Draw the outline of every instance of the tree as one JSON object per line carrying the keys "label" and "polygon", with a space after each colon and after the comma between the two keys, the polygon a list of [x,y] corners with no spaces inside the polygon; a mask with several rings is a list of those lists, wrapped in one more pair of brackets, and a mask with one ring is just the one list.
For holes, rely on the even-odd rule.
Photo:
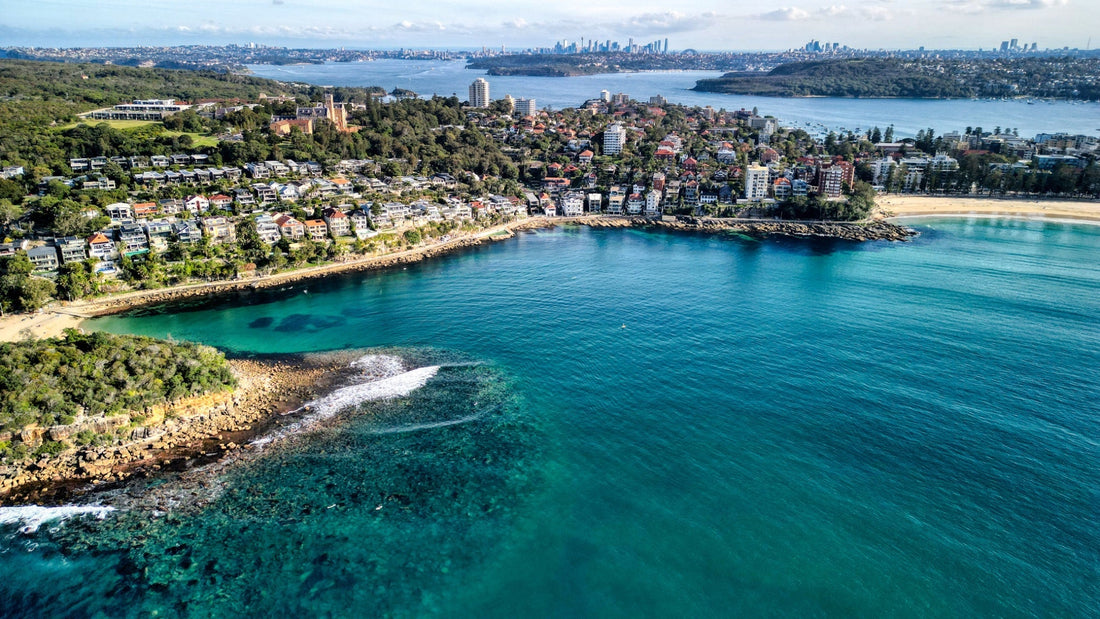
{"label": "tree", "polygon": [[91,265],[85,262],[67,262],[59,268],[56,283],[58,295],[71,301],[81,298],[93,292],[95,282],[92,275]]}

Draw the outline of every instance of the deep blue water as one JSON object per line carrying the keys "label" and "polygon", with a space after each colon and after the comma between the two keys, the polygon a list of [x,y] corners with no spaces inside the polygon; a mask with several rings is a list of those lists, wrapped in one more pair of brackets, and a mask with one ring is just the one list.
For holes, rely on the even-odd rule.
{"label": "deep blue water", "polygon": [[978,126],[990,132],[997,127],[1017,129],[1022,137],[1032,137],[1041,132],[1095,135],[1100,131],[1100,103],[1082,103],[1037,101],[1030,105],[1026,100],[964,100],[789,98],[745,96],[690,91],[698,79],[718,77],[722,72],[704,71],[667,71],[594,75],[563,78],[516,76],[488,76],[485,71],[466,69],[463,61],[422,61],[380,60],[371,62],[289,66],[253,65],[248,66],[259,77],[331,86],[381,86],[390,91],[397,87],[409,89],[423,96],[456,96],[466,101],[470,83],[480,75],[489,80],[492,98],[515,97],[535,98],[540,109],[548,106],[554,109],[580,106],[585,100],[598,97],[601,90],[626,93],[643,102],[658,94],[673,103],[724,108],[728,110],[759,108],[760,113],[776,116],[784,126],[798,126],[813,134],[823,130],[865,131],[875,125],[884,129],[893,123],[897,137],[913,137],[920,130],[931,127],[939,134]]}
{"label": "deep blue water", "polygon": [[170,514],[150,522],[122,514],[92,524],[73,522],[27,538],[7,532],[0,543],[0,606],[9,614],[136,614],[153,609],[180,615],[290,614],[352,616],[1095,616],[1100,604],[1100,265],[1100,227],[1027,221],[930,220],[914,242],[856,244],[826,240],[766,240],[573,227],[544,230],[402,269],[319,281],[289,290],[176,311],[96,319],[92,328],[198,340],[239,354],[396,346],[413,366],[445,364],[438,375],[408,397],[365,407],[367,413],[297,440],[230,471],[226,494],[197,513]]}

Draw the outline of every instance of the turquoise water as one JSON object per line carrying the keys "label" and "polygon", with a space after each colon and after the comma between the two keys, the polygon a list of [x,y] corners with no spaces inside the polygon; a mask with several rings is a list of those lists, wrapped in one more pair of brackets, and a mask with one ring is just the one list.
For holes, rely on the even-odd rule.
{"label": "turquoise water", "polygon": [[663,95],[669,102],[734,110],[758,108],[761,114],[774,115],[783,125],[803,127],[813,135],[820,130],[857,131],[894,124],[897,137],[912,137],[931,126],[939,134],[980,126],[990,132],[997,126],[1018,129],[1021,136],[1030,138],[1041,132],[1095,135],[1100,131],[1100,103],[1036,101],[1029,105],[1026,100],[930,100],[902,99],[787,98],[732,95],[691,91],[697,80],[718,77],[723,73],[712,71],[670,71],[606,74],[570,77],[488,76],[485,71],[466,69],[463,61],[434,61],[380,60],[371,62],[289,66],[249,65],[249,69],[259,77],[329,86],[381,86],[390,91],[398,87],[412,90],[423,96],[452,96],[467,99],[469,84],[480,75],[489,80],[493,98],[506,96],[534,98],[539,108],[576,107],[599,95],[600,91],[623,92],[642,102],[655,95]]}
{"label": "turquoise water", "polygon": [[19,534],[0,531],[0,612],[7,615],[160,613],[198,616],[251,614],[365,616],[1094,616],[1100,605],[1100,294],[1100,227],[1023,221],[963,220],[923,222],[921,236],[907,244],[767,240],[569,227],[520,234],[516,239],[383,273],[356,275],[180,311],[98,319],[93,328],[197,340],[240,354],[396,346],[410,367],[442,366],[437,375],[408,397],[362,405],[365,411],[228,470],[226,492],[205,507],[154,518],[126,513]]}

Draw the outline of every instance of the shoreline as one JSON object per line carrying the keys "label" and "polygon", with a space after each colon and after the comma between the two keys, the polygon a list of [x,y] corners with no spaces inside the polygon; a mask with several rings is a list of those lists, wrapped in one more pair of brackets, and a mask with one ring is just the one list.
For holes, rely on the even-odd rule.
{"label": "shoreline", "polygon": [[[184,399],[154,408],[160,413],[132,430],[130,437],[100,446],[73,447],[53,457],[0,466],[0,506],[29,505],[58,505],[117,490],[125,491],[128,482],[173,472],[181,473],[219,462],[247,447],[248,441],[280,424],[293,422],[301,413],[301,406],[339,382],[348,370],[340,355],[272,356],[260,359],[230,359],[229,363],[240,385],[232,391],[213,393]],[[113,425],[129,420],[129,414],[89,422]]]}
{"label": "shoreline", "polygon": [[492,227],[446,241],[379,256],[373,256],[248,278],[191,284],[158,289],[124,292],[104,297],[68,302],[58,301],[32,314],[12,314],[0,318],[0,342],[12,342],[32,338],[60,337],[66,328],[78,328],[88,318],[122,313],[142,307],[192,299],[263,290],[338,274],[379,270],[441,256],[466,248],[513,238],[518,231],[572,224],[603,228],[618,227],[654,227],[669,230],[710,233],[733,231],[761,237],[780,236],[795,238],[821,237],[855,241],[878,240],[903,240],[911,235],[905,227],[883,221],[851,222],[807,222],[776,220],[753,220],[682,217],[655,219],[632,216],[593,215],[577,217],[530,217]]}
{"label": "shoreline", "polygon": [[34,338],[61,337],[66,328],[79,328],[85,319],[121,313],[141,307],[196,298],[210,297],[239,292],[257,291],[348,272],[380,270],[394,266],[414,263],[425,259],[447,254],[460,249],[512,238],[516,231],[549,226],[553,223],[541,218],[528,218],[493,227],[446,241],[379,256],[370,256],[344,261],[240,279],[187,284],[157,289],[132,291],[77,301],[56,301],[32,314],[12,314],[0,317],[0,342],[12,342]]}
{"label": "shoreline", "polygon": [[890,195],[876,198],[876,216],[887,220],[911,218],[959,217],[1010,218],[1038,221],[1088,223],[1100,223],[1100,201],[1083,201],[977,197],[904,196]]}

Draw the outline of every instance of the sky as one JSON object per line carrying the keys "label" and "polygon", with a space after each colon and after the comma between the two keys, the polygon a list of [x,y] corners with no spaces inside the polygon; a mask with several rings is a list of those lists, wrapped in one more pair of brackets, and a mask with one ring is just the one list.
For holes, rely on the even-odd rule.
{"label": "sky", "polygon": [[0,0],[0,46],[32,46],[53,47],[254,43],[294,47],[410,48],[523,48],[552,46],[556,41],[588,39],[645,42],[668,37],[670,49],[725,50],[781,50],[802,46],[811,39],[868,49],[990,49],[1009,39],[1038,43],[1040,48],[1085,48],[1093,36],[1100,47],[1100,0],[846,0],[779,0],[778,4],[744,0],[685,0],[678,2],[643,0],[557,0],[553,2],[470,0],[405,0],[401,2],[345,0]]}

